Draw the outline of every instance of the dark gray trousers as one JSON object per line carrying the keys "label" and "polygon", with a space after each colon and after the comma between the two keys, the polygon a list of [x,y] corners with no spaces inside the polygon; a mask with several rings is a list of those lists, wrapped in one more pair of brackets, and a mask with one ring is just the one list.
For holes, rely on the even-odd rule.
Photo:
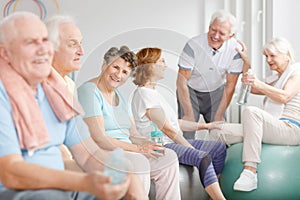
{"label": "dark gray trousers", "polygon": [[[218,108],[223,95],[224,89],[224,85],[211,92],[200,92],[193,89],[189,87],[190,98],[192,105],[192,109],[193,107],[195,121],[198,122],[201,114],[203,115],[204,121],[208,123],[213,121],[215,115]],[[187,139],[195,139],[195,131],[185,131],[183,136]],[[178,113],[178,118],[180,119],[183,117],[184,113],[181,105],[180,104],[178,96],[177,95]]]}

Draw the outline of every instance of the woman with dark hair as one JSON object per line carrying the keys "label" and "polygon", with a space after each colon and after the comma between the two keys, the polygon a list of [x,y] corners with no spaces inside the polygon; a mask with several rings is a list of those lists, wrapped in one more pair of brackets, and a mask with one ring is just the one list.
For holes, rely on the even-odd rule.
{"label": "woman with dark hair", "polygon": [[[137,56],[124,45],[120,49],[115,47],[109,49],[105,54],[101,74],[97,77],[90,80],[79,87],[78,92],[79,99],[85,111],[84,120],[88,125],[92,137],[101,148],[108,150],[112,150],[116,148],[121,148],[125,150],[125,156],[133,163],[133,167],[132,171],[136,173],[142,180],[147,193],[150,187],[150,178],[154,180],[157,200],[167,200],[180,199],[179,176],[179,166],[177,157],[174,151],[168,149],[164,150],[164,148],[140,136],[136,129],[130,107],[125,99],[117,88],[125,83],[131,74],[131,70],[135,68],[137,64]],[[164,153],[157,152],[164,151]]]}

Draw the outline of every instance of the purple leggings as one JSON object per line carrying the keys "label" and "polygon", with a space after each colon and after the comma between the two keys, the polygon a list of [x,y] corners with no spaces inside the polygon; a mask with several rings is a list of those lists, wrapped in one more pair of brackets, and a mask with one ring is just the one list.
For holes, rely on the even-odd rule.
{"label": "purple leggings", "polygon": [[199,172],[200,180],[204,187],[205,188],[211,184],[218,181],[217,175],[221,173],[222,169],[223,169],[226,156],[226,145],[221,142],[213,141],[191,140],[187,140],[195,149],[190,148],[179,144],[173,143],[166,144],[165,147],[169,148],[175,151],[179,159],[179,163],[192,166],[196,166]]}

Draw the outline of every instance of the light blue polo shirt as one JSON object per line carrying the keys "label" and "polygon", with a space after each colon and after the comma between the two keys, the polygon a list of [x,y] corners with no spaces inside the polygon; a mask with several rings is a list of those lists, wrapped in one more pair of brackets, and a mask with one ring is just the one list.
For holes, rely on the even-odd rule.
{"label": "light blue polo shirt", "polygon": [[[64,123],[60,122],[53,111],[46,97],[43,89],[41,85],[38,86],[35,98],[39,106],[46,125],[46,128],[50,137],[50,141],[43,147],[34,151],[33,155],[29,155],[27,149],[21,149],[16,128],[13,121],[11,104],[5,89],[1,81],[0,82],[0,151],[0,156],[3,156],[11,154],[22,154],[23,158],[28,162],[54,169],[62,170],[64,169],[64,165],[61,154],[60,148],[59,148],[62,143],[69,147],[77,144],[86,139],[90,136],[87,127],[83,121],[81,116],[78,116]],[[3,187],[0,182],[0,188]]]}

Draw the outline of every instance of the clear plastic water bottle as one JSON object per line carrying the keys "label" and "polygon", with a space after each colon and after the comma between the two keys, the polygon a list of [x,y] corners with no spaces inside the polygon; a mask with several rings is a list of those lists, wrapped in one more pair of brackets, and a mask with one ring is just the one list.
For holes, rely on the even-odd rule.
{"label": "clear plastic water bottle", "polygon": [[[240,88],[238,99],[236,103],[239,105],[245,105],[247,102],[248,96],[251,89],[251,86],[244,84],[242,84]],[[247,73],[250,74],[252,74],[252,69],[250,68]]]}
{"label": "clear plastic water bottle", "polygon": [[[151,132],[151,141],[162,146],[163,146],[163,135],[162,131],[158,130],[157,126],[153,123],[151,124],[155,129],[155,130]],[[157,152],[161,152],[160,150],[156,150]]]}
{"label": "clear plastic water bottle", "polygon": [[118,148],[109,153],[109,155],[105,163],[104,172],[103,170],[104,175],[111,177],[112,180],[110,184],[120,184],[124,182],[126,177],[126,172],[128,169],[128,164],[125,157],[124,152],[122,149]]}

